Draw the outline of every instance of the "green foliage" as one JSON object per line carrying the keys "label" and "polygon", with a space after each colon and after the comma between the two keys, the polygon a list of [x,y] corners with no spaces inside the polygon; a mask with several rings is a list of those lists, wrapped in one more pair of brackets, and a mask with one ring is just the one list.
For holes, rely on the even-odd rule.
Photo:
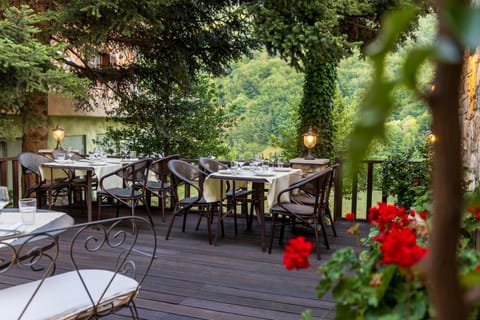
{"label": "green foliage", "polygon": [[[228,132],[228,141],[229,145],[248,158],[265,151],[268,146],[280,147],[288,158],[296,156],[298,139],[297,131],[298,115],[298,105],[301,100],[301,92],[303,77],[279,58],[269,56],[264,51],[255,53],[253,59],[244,59],[232,65],[229,75],[221,78],[217,78],[216,82],[221,86],[222,100],[226,106],[230,117],[234,118],[235,124]],[[254,85],[255,90],[251,89]]]}
{"label": "green foliage", "polygon": [[[428,278],[428,273],[424,274],[422,268],[414,268],[405,269],[393,264],[381,264],[382,255],[379,243],[373,240],[379,233],[376,228],[372,228],[368,236],[361,241],[365,249],[356,254],[353,248],[343,248],[335,252],[328,261],[321,265],[318,270],[321,276],[317,289],[317,294],[320,299],[330,292],[336,303],[336,319],[430,319],[434,317],[434,312],[431,306],[426,286]],[[460,276],[464,288],[470,288],[480,283],[480,277],[477,268],[480,261],[480,252],[475,249],[471,240],[471,233],[466,233],[462,246],[457,255]],[[471,218],[477,220],[476,224],[478,228],[478,219],[470,213],[466,213],[463,225],[475,224]],[[478,315],[478,306],[474,307],[473,313]],[[424,230],[429,230],[428,225]]]}
{"label": "green foliage", "polygon": [[418,197],[424,195],[426,190],[430,189],[431,157],[430,146],[426,145],[423,161],[412,161],[412,152],[390,156],[383,164],[382,179],[382,193],[386,196],[394,196],[396,199],[395,203],[408,209],[412,207],[416,202]]}
{"label": "green foliage", "polygon": [[70,71],[61,67],[66,56],[62,54],[64,47],[58,43],[44,44],[38,38],[41,31],[36,25],[48,22],[52,15],[36,13],[28,6],[23,5],[19,7],[10,7],[2,8],[3,17],[0,21],[0,102],[2,106],[0,114],[0,125],[2,129],[2,138],[7,138],[12,131],[9,127],[14,124],[11,115],[29,111],[25,107],[28,94],[34,92],[43,93],[54,92],[65,95],[83,95],[86,90],[86,83],[78,78]]}
{"label": "green foliage", "polygon": [[[391,56],[391,52],[397,49],[396,41],[408,27],[415,17],[416,11],[412,8],[407,8],[391,14],[386,20],[386,27],[384,33],[368,48],[375,71],[368,90],[359,108],[359,116],[354,126],[349,144],[349,159],[358,164],[367,154],[371,150],[377,150],[385,156],[399,152],[409,153],[409,149],[424,142],[423,138],[429,126],[430,118],[428,111],[421,102],[425,94],[426,84],[431,78],[431,67],[426,63],[433,53],[431,40],[425,39],[418,42],[419,48],[413,48],[413,39],[406,39],[407,48],[400,50],[401,55],[397,57]],[[384,148],[370,147],[373,141],[384,140],[394,142],[394,146],[390,148],[391,152],[380,151]],[[389,132],[388,128],[393,128],[394,122],[386,122],[392,117],[396,119],[404,119],[401,130],[397,125],[397,132]],[[411,134],[405,134],[405,127],[408,114],[412,116],[408,129]],[[432,34],[432,21],[424,20],[428,29],[427,34]],[[392,60],[396,66],[392,69]],[[404,56],[403,60],[399,59],[400,56]],[[417,32],[416,36],[423,35]],[[400,105],[406,107],[400,109]]]}
{"label": "green foliage", "polygon": [[229,124],[228,118],[222,105],[218,104],[216,87],[205,77],[201,77],[189,95],[179,89],[173,92],[167,104],[156,97],[144,95],[137,97],[134,104],[122,105],[113,112],[114,119],[123,125],[120,129],[109,128],[104,141],[99,142],[103,147],[113,153],[118,153],[123,148],[136,151],[140,154],[149,155],[159,155],[180,154],[185,158],[196,158],[209,155],[224,156],[228,153],[228,147],[225,143],[224,130]]}
{"label": "green foliage", "polygon": [[333,127],[332,120],[333,96],[336,86],[336,63],[309,63],[306,67],[305,80],[303,92],[304,94],[300,108],[299,114],[302,121],[299,127],[298,136],[300,136],[304,133],[311,127],[318,133],[317,144],[314,150],[314,154],[316,153],[317,157],[330,158],[333,156]]}
{"label": "green foliage", "polygon": [[[125,129],[109,129],[109,136],[117,141],[126,140],[131,148],[146,154],[159,153],[179,153],[184,157],[197,157],[211,154],[220,155],[228,153],[228,149],[224,142],[223,133],[230,125],[221,101],[214,101],[218,94],[200,77],[225,74],[230,62],[250,54],[250,50],[258,47],[258,41],[250,36],[251,20],[246,17],[245,7],[241,5],[232,5],[230,1],[182,1],[119,0],[109,1],[73,0],[61,8],[62,15],[55,25],[55,30],[68,42],[83,61],[87,61],[93,56],[108,52],[128,56],[121,64],[99,67],[75,65],[76,69],[81,75],[104,84],[110,89],[104,91],[105,96],[113,92],[121,107],[112,115],[125,125]],[[249,85],[248,95],[255,95],[255,88]],[[139,138],[134,141],[131,135]]]}

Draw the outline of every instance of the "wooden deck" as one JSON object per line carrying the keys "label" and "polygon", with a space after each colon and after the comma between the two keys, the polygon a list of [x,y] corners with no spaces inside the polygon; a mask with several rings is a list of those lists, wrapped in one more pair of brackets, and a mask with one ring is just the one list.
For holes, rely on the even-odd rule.
{"label": "wooden deck", "polygon": [[[167,215],[167,222],[162,222],[157,209],[155,219],[158,238],[157,259],[136,300],[141,319],[161,320],[214,319],[230,320],[271,319],[280,320],[299,319],[302,311],[310,309],[316,319],[331,319],[335,317],[334,304],[330,298],[319,300],[316,296],[315,288],[319,279],[315,269],[338,248],[355,245],[355,238],[346,234],[349,223],[340,220],[336,224],[338,237],[334,238],[329,228],[328,232],[331,245],[330,251],[321,246],[322,260],[317,260],[313,253],[310,260],[312,266],[311,270],[287,271],[282,263],[283,250],[276,240],[272,254],[261,252],[258,225],[254,222],[253,231],[245,231],[245,219],[239,219],[239,234],[235,237],[232,223],[227,219],[225,226],[225,238],[219,238],[216,246],[208,244],[205,221],[203,221],[199,231],[195,231],[196,216],[190,216],[185,234],[181,232],[181,220],[177,219],[170,239],[165,241],[165,235],[171,215]],[[0,284],[21,282],[22,274],[13,276],[9,273],[8,279],[0,276]],[[106,319],[126,319],[127,313],[121,312]],[[85,218],[78,213],[73,212],[76,222],[84,222]],[[107,211],[104,217],[114,217]],[[271,233],[267,227],[267,237]],[[362,231],[366,233],[366,225]],[[292,235],[287,233],[286,239]]]}

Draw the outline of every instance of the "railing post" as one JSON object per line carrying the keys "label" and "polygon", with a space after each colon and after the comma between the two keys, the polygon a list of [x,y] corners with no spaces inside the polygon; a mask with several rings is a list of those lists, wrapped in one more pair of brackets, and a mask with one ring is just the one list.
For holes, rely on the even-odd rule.
{"label": "railing post", "polygon": [[354,213],[354,214],[356,218],[357,210],[357,202],[358,184],[358,172],[355,172],[352,181],[352,195],[351,212]]}
{"label": "railing post", "polygon": [[374,163],[372,161],[368,161],[367,172],[367,185],[366,204],[366,214],[368,217],[368,211],[369,209],[372,205],[373,183],[373,167]]}
{"label": "railing post", "polygon": [[14,207],[16,207],[18,203],[18,201],[20,197],[20,186],[19,181],[20,177],[19,173],[19,169],[18,158],[17,160],[16,158],[12,160],[12,176],[13,196],[13,203]]}
{"label": "railing post", "polygon": [[337,167],[334,184],[334,220],[339,219],[342,217],[342,213],[343,191],[343,164],[341,160],[337,158],[334,162],[339,163],[339,166]]}

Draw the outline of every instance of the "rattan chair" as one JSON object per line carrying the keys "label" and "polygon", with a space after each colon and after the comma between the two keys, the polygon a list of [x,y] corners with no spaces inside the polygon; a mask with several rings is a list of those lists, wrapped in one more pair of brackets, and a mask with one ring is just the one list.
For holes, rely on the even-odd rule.
{"label": "rattan chair", "polygon": [[[326,247],[329,248],[329,246],[324,219],[324,212],[322,204],[326,193],[325,191],[328,186],[329,181],[332,174],[332,168],[328,168],[304,178],[278,193],[277,204],[273,206],[270,210],[272,217],[272,225],[269,249],[269,253],[271,253],[275,230],[279,216],[281,216],[281,229],[279,241],[281,245],[283,238],[285,225],[290,224],[294,227],[298,223],[309,228],[313,229],[315,236],[315,243],[317,254],[317,258],[320,259],[320,246],[318,228],[319,225],[322,231]],[[302,204],[291,201],[286,202],[281,200],[284,194],[288,192],[290,200],[295,192],[301,192],[309,195],[314,200],[313,205]]]}
{"label": "rattan chair", "polygon": [[173,176],[171,172],[168,168],[168,161],[175,159],[179,159],[180,155],[172,155],[156,160],[152,161],[149,169],[151,174],[154,174],[155,180],[151,180],[147,181],[146,188],[147,193],[146,194],[149,205],[151,204],[151,197],[152,195],[157,197],[159,201],[159,206],[161,207],[162,217],[162,221],[165,221],[165,214],[166,202],[167,198],[170,198],[170,206],[173,207],[178,199],[175,186],[173,182]]}
{"label": "rattan chair", "polygon": [[[329,180],[325,189],[325,194],[322,198],[322,203],[321,208],[323,211],[323,216],[328,219],[333,233],[334,237],[337,237],[334,220],[333,217],[332,212],[330,208],[330,196],[332,188],[336,178],[337,173],[337,169],[340,167],[338,163],[327,168],[331,168],[332,170]],[[315,199],[314,197],[308,194],[300,192],[292,196],[292,201],[300,204],[314,205]]]}
{"label": "rattan chair", "polygon": [[[221,208],[221,201],[207,202],[203,196],[203,185],[205,178],[207,175],[204,171],[183,160],[172,160],[168,162],[168,167],[175,177],[175,185],[177,188],[181,186],[185,186],[184,199],[179,199],[175,206],[173,214],[167,231],[166,238],[168,240],[175,221],[178,216],[183,216],[183,221],[182,232],[185,232],[186,222],[187,215],[194,214],[200,215],[199,222],[202,218],[206,218],[207,222],[208,243],[212,244],[212,234],[211,227],[215,210]],[[197,222],[197,231],[199,226]],[[219,216],[222,214],[219,211]]]}
{"label": "rattan chair", "polygon": [[[123,204],[131,209],[131,215],[135,216],[135,209],[140,202],[144,203],[150,223],[154,224],[148,203],[146,200],[146,184],[148,180],[148,171],[150,163],[150,159],[144,159],[123,166],[120,168],[102,177],[99,183],[99,188],[97,191],[98,215],[98,219],[101,219],[101,208],[105,206],[111,206],[112,202],[117,208],[117,217],[119,212],[118,207]],[[113,176],[117,176],[122,179],[123,185],[118,187],[109,188],[105,188],[104,184],[106,180]]]}
{"label": "rattan chair", "polygon": [[[226,181],[226,192],[227,208],[233,212],[235,233],[236,235],[238,234],[237,217],[237,204],[241,205],[241,211],[242,215],[246,217],[247,223],[247,227],[250,226],[253,215],[253,199],[251,198],[252,192],[251,190],[248,190],[246,186],[239,186],[239,184],[234,181]],[[219,161],[209,158],[203,157],[199,159],[199,167],[209,174],[223,170],[228,169],[227,165]],[[248,210],[248,206],[249,202],[251,205],[249,216]]]}
{"label": "rattan chair", "polygon": [[18,160],[22,171],[23,197],[37,197],[37,205],[40,209],[43,205],[51,207],[55,202],[59,194],[63,192],[66,196],[69,191],[69,178],[68,173],[61,174],[58,178],[51,177],[47,179],[42,177],[40,169],[41,164],[54,161],[50,158],[44,156],[40,154],[31,152],[23,152],[18,155]]}

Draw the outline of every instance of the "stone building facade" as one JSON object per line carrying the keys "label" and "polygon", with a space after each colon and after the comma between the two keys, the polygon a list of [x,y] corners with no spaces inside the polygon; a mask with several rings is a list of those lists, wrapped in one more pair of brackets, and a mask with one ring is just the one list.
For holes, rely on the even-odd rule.
{"label": "stone building facade", "polygon": [[480,157],[480,101],[478,95],[480,87],[479,67],[480,57],[480,51],[478,48],[476,52],[465,57],[464,72],[464,78],[461,99],[461,116],[463,127],[463,153],[465,173],[465,180],[470,190],[480,185],[480,165],[479,161]]}

